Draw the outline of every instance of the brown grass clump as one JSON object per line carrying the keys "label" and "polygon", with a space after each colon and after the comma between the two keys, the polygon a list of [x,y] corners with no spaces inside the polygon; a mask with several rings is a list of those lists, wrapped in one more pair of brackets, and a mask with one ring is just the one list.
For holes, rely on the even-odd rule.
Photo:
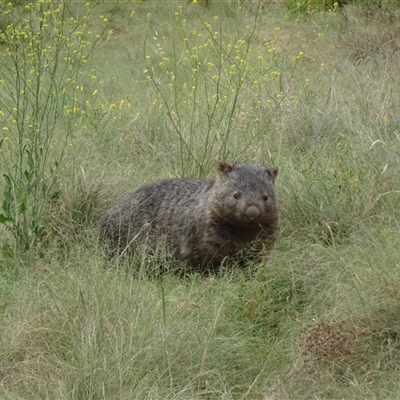
{"label": "brown grass clump", "polygon": [[377,8],[367,4],[362,7],[359,17],[346,10],[342,15],[342,25],[341,29],[344,33],[343,42],[343,46],[348,52],[350,59],[357,65],[368,63],[370,61],[375,61],[380,58],[386,60],[398,56],[400,49],[399,32],[400,34],[400,14],[398,10],[387,7]]}
{"label": "brown grass clump", "polygon": [[330,323],[320,322],[308,331],[303,340],[302,346],[304,352],[318,360],[322,361],[324,360],[331,361],[343,358],[345,356],[352,354],[353,350],[353,346],[361,332],[354,328],[347,326],[342,322],[337,323],[335,322]]}

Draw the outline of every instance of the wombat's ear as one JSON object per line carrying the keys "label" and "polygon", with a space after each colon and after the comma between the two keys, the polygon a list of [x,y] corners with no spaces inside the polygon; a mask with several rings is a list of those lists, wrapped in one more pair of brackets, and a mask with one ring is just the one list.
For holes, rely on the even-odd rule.
{"label": "wombat's ear", "polygon": [[225,162],[219,162],[218,166],[218,170],[219,176],[223,176],[223,175],[232,171],[234,167],[234,164],[230,164]]}
{"label": "wombat's ear", "polygon": [[268,174],[271,178],[274,183],[278,175],[279,169],[279,167],[273,167],[271,168],[266,169],[266,170]]}

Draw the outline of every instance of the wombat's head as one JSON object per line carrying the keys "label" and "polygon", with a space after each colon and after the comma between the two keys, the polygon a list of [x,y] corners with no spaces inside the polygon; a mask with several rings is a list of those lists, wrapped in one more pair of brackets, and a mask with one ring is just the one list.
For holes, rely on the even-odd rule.
{"label": "wombat's head", "polygon": [[279,224],[279,216],[277,200],[275,192],[274,183],[277,178],[279,167],[267,168],[258,166],[254,167],[238,164],[231,164],[220,162],[218,166],[218,173],[214,187],[213,206],[215,209],[215,214],[226,222],[239,227],[250,228],[257,226],[274,226]]}

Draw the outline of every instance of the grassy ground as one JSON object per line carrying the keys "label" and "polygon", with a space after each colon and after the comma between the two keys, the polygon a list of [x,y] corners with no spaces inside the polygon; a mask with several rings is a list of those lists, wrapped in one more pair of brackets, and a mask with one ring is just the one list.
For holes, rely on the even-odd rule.
{"label": "grassy ground", "polygon": [[[102,4],[89,18],[89,29],[99,33],[106,17],[109,35],[103,36],[85,68],[87,72],[78,91],[77,107],[60,176],[61,198],[43,208],[43,219],[48,229],[43,245],[10,259],[7,252],[0,256],[0,399],[20,399],[392,399],[400,397],[398,371],[400,360],[400,211],[399,207],[400,91],[398,75],[400,11],[366,4],[348,5],[338,12],[292,13],[270,4],[259,10],[255,2],[225,2],[149,1],[141,3]],[[213,176],[219,159],[281,166],[277,189],[282,210],[282,235],[263,265],[250,266],[252,271],[226,271],[217,277],[178,277],[172,273],[156,279],[148,276],[143,258],[113,262],[105,261],[97,247],[94,225],[99,215],[122,196],[143,184],[171,176]],[[60,119],[52,146],[57,147],[69,120]],[[3,240],[11,240],[10,232],[1,227]]]}

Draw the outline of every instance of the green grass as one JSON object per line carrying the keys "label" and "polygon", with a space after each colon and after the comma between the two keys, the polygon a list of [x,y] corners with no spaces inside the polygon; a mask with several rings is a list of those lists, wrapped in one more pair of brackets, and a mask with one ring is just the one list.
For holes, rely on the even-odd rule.
{"label": "green grass", "polygon": [[[83,67],[73,118],[60,114],[49,149],[69,140],[57,176],[61,197],[55,202],[44,202],[41,218],[46,233],[36,246],[13,256],[4,246],[0,259],[0,399],[279,399],[393,399],[399,397],[398,368],[400,361],[400,221],[398,172],[400,168],[400,91],[398,73],[400,10],[353,3],[333,12],[294,13],[266,4],[260,10],[255,2],[168,2],[150,1],[133,3],[101,3],[86,24],[93,34],[100,33],[107,17],[107,31]],[[249,270],[228,270],[210,278],[196,275],[181,278],[171,271],[160,277],[147,273],[151,265],[145,254],[119,261],[106,260],[99,249],[94,229],[97,218],[121,197],[140,186],[162,178],[178,176],[213,176],[219,159],[280,166],[277,190],[282,211],[282,234],[275,247],[261,265],[249,265]],[[0,225],[1,245],[14,242],[11,232]],[[8,141],[2,141],[2,163],[8,160]],[[13,125],[4,109],[0,128]],[[59,153],[49,151],[48,169]],[[152,263],[167,263],[162,251]],[[0,192],[2,197],[7,183],[1,179]],[[70,12],[84,12],[73,7]]]}

